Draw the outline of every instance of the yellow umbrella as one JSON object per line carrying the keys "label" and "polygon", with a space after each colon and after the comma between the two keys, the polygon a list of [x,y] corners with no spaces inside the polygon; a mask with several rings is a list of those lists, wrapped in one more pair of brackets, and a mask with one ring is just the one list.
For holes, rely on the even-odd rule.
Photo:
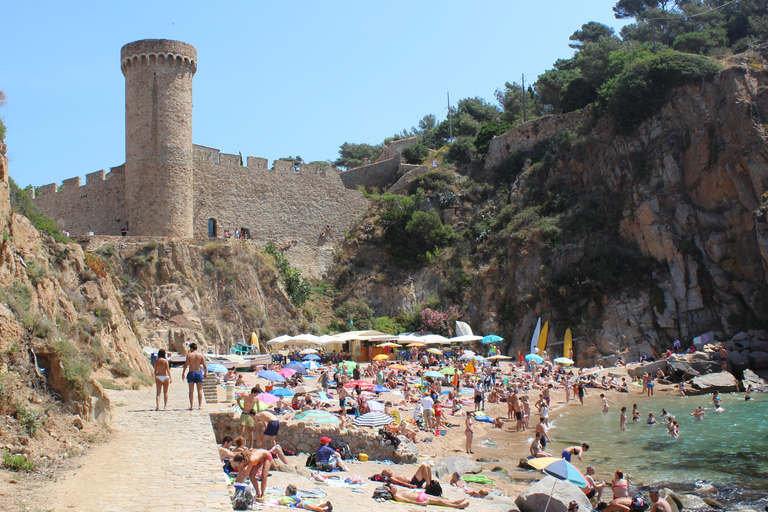
{"label": "yellow umbrella", "polygon": [[512,359],[512,358],[508,356],[498,355],[494,355],[496,356],[489,357],[486,359],[501,360]]}
{"label": "yellow umbrella", "polygon": [[563,459],[552,457],[540,457],[538,458],[534,458],[527,461],[529,465],[537,469],[541,470],[553,463]]}
{"label": "yellow umbrella", "polygon": [[414,342],[407,345],[405,346],[410,348],[415,347],[422,347],[427,346],[423,343],[418,342]]}
{"label": "yellow umbrella", "polygon": [[431,349],[427,349],[427,352],[435,354],[437,354],[441,355],[442,353],[442,351],[438,349],[434,348],[429,348]]}
{"label": "yellow umbrella", "polygon": [[375,356],[374,356],[373,360],[377,361],[389,359],[389,355],[387,354],[379,354]]}
{"label": "yellow umbrella", "polygon": [[401,364],[393,364],[389,366],[388,365],[388,369],[393,370],[408,370],[408,367],[405,366]]}

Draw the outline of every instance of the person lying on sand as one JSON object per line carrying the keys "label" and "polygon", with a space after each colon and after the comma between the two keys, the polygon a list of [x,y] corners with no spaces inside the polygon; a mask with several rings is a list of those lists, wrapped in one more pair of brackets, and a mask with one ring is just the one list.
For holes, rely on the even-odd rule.
{"label": "person lying on sand", "polygon": [[413,476],[410,478],[404,475],[394,475],[392,471],[387,469],[382,470],[381,473],[372,475],[369,480],[380,482],[384,482],[408,488],[418,488],[422,487],[432,480],[431,468],[426,464],[421,464]]}
{"label": "person lying on sand", "polygon": [[417,492],[405,490],[398,490],[393,484],[386,484],[385,486],[392,495],[392,499],[395,501],[425,506],[429,505],[433,505],[464,509],[469,506],[469,502],[465,499],[451,501],[433,496],[431,496],[423,492]]}

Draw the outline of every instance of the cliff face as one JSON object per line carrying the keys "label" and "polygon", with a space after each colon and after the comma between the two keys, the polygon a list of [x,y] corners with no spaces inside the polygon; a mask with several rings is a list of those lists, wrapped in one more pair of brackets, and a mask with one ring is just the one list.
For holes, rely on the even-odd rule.
{"label": "cliff face", "polygon": [[[762,122],[768,121],[768,77],[762,64],[737,56],[714,80],[672,90],[664,107],[629,136],[617,136],[609,119],[594,120],[591,110],[532,121],[494,139],[483,168],[475,171],[474,179],[496,180],[518,151],[530,158],[537,146],[568,131],[573,140],[546,166],[525,164],[502,204],[519,205],[515,219],[504,218],[500,208],[463,205],[441,212],[457,228],[468,225],[470,216],[490,216],[502,225],[494,247],[478,238],[470,264],[464,266],[473,278],[463,299],[464,318],[478,332],[504,335],[509,353],[526,352],[538,316],[551,322],[550,343],[562,338],[566,328],[574,328],[579,363],[590,364],[621,351],[634,358],[640,352],[662,351],[675,339],[687,340],[707,332],[731,333],[761,326],[768,317],[768,229],[764,194],[768,188],[768,131]],[[407,283],[376,284],[373,276],[359,280],[358,287],[380,314],[394,316],[403,305],[413,304],[444,289],[448,273],[437,265],[413,274]],[[565,206],[539,225],[519,220],[535,202],[530,197],[541,197],[539,204],[562,202]],[[596,286],[595,275],[603,278]]]}

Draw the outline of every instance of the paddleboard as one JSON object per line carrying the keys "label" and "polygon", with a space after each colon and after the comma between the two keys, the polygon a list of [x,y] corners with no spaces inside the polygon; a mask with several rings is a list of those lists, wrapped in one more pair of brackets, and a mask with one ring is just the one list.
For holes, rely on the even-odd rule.
{"label": "paddleboard", "polygon": [[539,354],[541,355],[544,351],[546,347],[548,332],[548,320],[544,325],[539,336],[538,340],[538,344]]}
{"label": "paddleboard", "polygon": [[568,328],[565,333],[564,342],[564,350],[563,357],[569,358],[570,356],[569,354],[572,347],[572,334],[570,328]]}
{"label": "paddleboard", "polygon": [[530,353],[532,354],[536,352],[535,350],[537,346],[538,340],[541,330],[541,319],[539,318],[536,325],[531,341],[530,349]]}

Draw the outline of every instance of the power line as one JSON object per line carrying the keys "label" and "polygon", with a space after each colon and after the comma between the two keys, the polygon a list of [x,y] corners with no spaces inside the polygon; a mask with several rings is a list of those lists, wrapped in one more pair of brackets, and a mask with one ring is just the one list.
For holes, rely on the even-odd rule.
{"label": "power line", "polygon": [[692,18],[705,15],[719,10],[729,5],[737,2],[739,0],[732,0],[718,7],[712,8],[704,12],[699,13],[690,15],[686,15],[685,13],[681,13],[679,17],[674,18],[670,17],[664,18],[660,18],[644,17],[640,19],[643,21],[649,20],[658,21],[678,21],[682,18]]}

